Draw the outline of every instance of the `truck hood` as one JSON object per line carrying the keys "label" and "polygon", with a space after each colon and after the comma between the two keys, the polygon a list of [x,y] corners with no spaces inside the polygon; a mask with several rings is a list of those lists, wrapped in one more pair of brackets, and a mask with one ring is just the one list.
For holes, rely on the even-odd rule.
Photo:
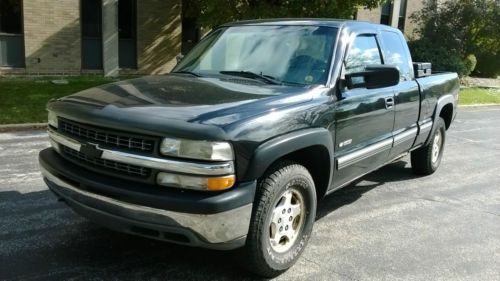
{"label": "truck hood", "polygon": [[244,119],[283,107],[304,102],[311,100],[314,92],[311,87],[296,87],[266,84],[256,81],[231,76],[217,77],[197,77],[187,74],[171,74],[160,76],[150,76],[113,83],[85,90],[58,100],[49,104],[49,109],[56,111],[60,116],[97,124],[107,124],[116,127],[122,123],[132,127],[146,127],[157,128],[175,123],[175,127],[186,127],[200,125],[210,125],[220,127],[240,121]]}

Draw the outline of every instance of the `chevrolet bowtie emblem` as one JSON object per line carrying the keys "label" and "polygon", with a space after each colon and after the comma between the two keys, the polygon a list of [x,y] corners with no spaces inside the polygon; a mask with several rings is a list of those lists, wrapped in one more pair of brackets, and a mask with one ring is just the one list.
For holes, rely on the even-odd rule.
{"label": "chevrolet bowtie emblem", "polygon": [[97,148],[97,145],[89,143],[83,143],[85,144],[81,144],[80,151],[82,153],[87,157],[91,159],[93,159],[100,158],[103,152],[103,151]]}

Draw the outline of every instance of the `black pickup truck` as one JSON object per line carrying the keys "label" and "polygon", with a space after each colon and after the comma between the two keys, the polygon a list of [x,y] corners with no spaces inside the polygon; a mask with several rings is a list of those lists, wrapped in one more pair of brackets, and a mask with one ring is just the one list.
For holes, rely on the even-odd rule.
{"label": "black pickup truck", "polygon": [[76,212],[111,229],[181,244],[227,250],[239,248],[249,269],[263,276],[275,276],[289,268],[304,250],[313,227],[318,199],[410,152],[412,169],[419,174],[432,174],[438,167],[442,157],[446,131],[455,117],[460,83],[455,73],[430,73],[429,63],[413,63],[405,39],[399,30],[386,26],[353,21],[295,19],[247,21],[222,25],[205,36],[177,65],[171,73],[122,81],[90,89],[48,103],[50,147],[40,152],[39,161],[44,179],[50,189]]}

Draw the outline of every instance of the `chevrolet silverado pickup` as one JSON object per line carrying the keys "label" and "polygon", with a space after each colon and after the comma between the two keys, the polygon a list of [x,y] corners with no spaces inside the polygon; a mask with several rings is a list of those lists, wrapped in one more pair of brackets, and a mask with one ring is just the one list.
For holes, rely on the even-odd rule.
{"label": "chevrolet silverado pickup", "polygon": [[262,276],[276,276],[293,265],[305,248],[313,228],[318,199],[369,173],[410,153],[413,172],[429,176],[437,169],[442,158],[446,132],[455,117],[459,90],[457,73],[431,73],[430,63],[414,63],[402,33],[391,27],[361,22],[320,19],[280,19],[247,21],[226,24],[214,29],[180,60],[171,73],[121,81],[86,90],[48,103],[48,131],[51,147],[40,152],[39,161],[44,180],[52,192],[80,215],[114,230],[180,244],[223,250],[238,249],[250,270]]}

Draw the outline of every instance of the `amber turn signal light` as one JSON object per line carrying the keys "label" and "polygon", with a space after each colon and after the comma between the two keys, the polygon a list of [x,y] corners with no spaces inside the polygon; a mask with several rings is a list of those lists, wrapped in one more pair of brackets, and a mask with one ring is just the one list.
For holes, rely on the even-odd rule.
{"label": "amber turn signal light", "polygon": [[207,189],[213,191],[224,190],[230,188],[234,185],[235,181],[235,175],[231,175],[229,176],[210,178],[207,179]]}

